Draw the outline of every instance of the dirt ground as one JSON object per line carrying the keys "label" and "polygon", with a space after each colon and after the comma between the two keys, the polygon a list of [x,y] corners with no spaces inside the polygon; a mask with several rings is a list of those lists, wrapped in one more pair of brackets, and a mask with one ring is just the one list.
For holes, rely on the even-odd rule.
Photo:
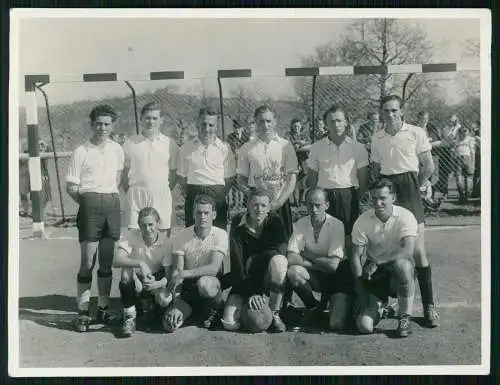
{"label": "dirt ground", "polygon": [[[422,313],[418,289],[417,293],[413,336],[403,340],[393,340],[391,331],[398,325],[395,319],[383,320],[373,335],[361,336],[349,331],[340,333],[324,332],[270,334],[264,333],[255,335],[221,330],[209,331],[193,326],[187,326],[173,334],[166,334],[157,329],[139,331],[130,339],[120,339],[116,328],[94,326],[89,333],[81,334],[72,330],[70,323],[75,315],[76,274],[79,262],[79,256],[76,229],[50,229],[51,239],[35,240],[24,239],[20,241],[19,314],[20,368],[70,367],[197,366],[241,366],[386,365],[443,365],[480,364],[481,349],[480,242],[480,226],[466,228],[428,229],[427,234],[427,247],[432,261],[435,292],[441,315],[441,327],[431,330],[418,326]],[[111,305],[112,310],[119,311],[118,275],[119,271],[115,271]],[[21,230],[21,238],[29,236],[31,229],[27,226]]]}

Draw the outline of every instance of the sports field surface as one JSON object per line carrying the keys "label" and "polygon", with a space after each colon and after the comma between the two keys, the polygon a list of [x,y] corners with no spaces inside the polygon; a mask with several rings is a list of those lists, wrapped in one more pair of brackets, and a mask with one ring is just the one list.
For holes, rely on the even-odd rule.
{"label": "sports field surface", "polygon": [[[422,311],[418,288],[412,336],[403,340],[394,339],[391,332],[398,325],[395,319],[382,320],[373,335],[362,336],[352,332],[287,332],[280,334],[248,334],[221,330],[209,331],[193,326],[187,326],[172,334],[166,334],[157,329],[137,331],[131,339],[119,339],[119,327],[102,327],[97,325],[85,335],[72,330],[71,322],[75,316],[76,273],[79,265],[79,252],[76,228],[49,228],[50,238],[43,240],[30,240],[31,226],[21,226],[19,265],[19,292],[20,368],[27,368],[177,366],[264,366],[421,365],[477,365],[481,364],[480,227],[475,224],[465,227],[430,227],[427,231],[427,247],[432,261],[435,292],[441,315],[441,326],[435,329],[426,329],[420,326]],[[111,309],[119,313],[120,305],[118,287],[119,271],[114,270]],[[93,295],[98,295],[94,286]]]}

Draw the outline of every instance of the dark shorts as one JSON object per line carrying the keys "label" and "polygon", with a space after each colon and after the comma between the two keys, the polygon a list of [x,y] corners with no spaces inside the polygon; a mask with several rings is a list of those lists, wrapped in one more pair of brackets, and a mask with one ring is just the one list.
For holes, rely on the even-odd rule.
{"label": "dark shorts", "polygon": [[233,282],[232,285],[231,294],[236,294],[244,296],[258,294],[264,294],[269,291],[268,278],[269,263],[274,256],[281,254],[275,250],[271,250],[254,257],[250,263],[248,269],[244,283],[240,283]]}
{"label": "dark shorts", "polygon": [[419,224],[424,222],[424,208],[419,190],[418,175],[416,172],[408,172],[404,173],[391,175],[381,175],[381,177],[389,178],[394,184],[396,196],[396,204],[407,209],[413,213]]}
{"label": "dark shorts", "polygon": [[388,262],[377,266],[377,269],[373,275],[372,275],[370,280],[365,279],[363,282],[366,289],[369,293],[375,296],[384,302],[388,300],[388,297],[397,298],[397,294],[392,286],[392,282],[394,275],[394,262]]}
{"label": "dark shorts", "polygon": [[226,200],[225,189],[224,185],[192,185],[188,184],[186,188],[185,211],[185,223],[186,227],[194,226],[193,208],[194,202],[197,195],[204,194],[211,196],[215,200],[217,216],[214,221],[214,225],[227,231],[227,221],[228,209]]}
{"label": "dark shorts", "polygon": [[310,277],[309,282],[313,290],[330,295],[342,293],[350,295],[353,294],[354,280],[348,260],[341,260],[336,271],[332,273],[328,273],[315,270],[307,270]]}
{"label": "dark shorts", "polygon": [[[194,311],[202,309],[204,302],[204,298],[200,294],[197,285],[197,283],[200,277],[196,278],[185,279],[182,284],[178,289],[180,293],[180,298],[187,303],[188,303],[193,310]],[[216,277],[220,281],[222,280],[223,274],[222,272],[219,272]]]}
{"label": "dark shorts", "polygon": [[79,234],[79,241],[95,242],[105,238],[110,238],[116,240],[120,240],[121,224],[121,215],[119,193],[106,194],[89,192],[80,194],[79,199],[79,208],[77,216],[77,226]]}
{"label": "dark shorts", "polygon": [[332,216],[340,220],[344,225],[345,234],[350,235],[352,231],[353,226],[359,215],[359,203],[358,192],[353,186],[352,188],[330,189],[326,189],[329,205],[327,212]]}
{"label": "dark shorts", "polygon": [[345,294],[352,295],[354,291],[354,277],[348,260],[344,258],[339,264],[336,271],[333,275],[332,280],[327,283],[326,290],[329,295],[341,293]]}

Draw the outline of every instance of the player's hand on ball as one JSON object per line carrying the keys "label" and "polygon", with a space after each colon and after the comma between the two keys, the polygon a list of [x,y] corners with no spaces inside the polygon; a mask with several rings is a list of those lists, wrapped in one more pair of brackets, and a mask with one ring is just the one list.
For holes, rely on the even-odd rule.
{"label": "player's hand on ball", "polygon": [[154,277],[152,276],[148,276],[144,283],[144,289],[147,291],[153,291],[158,289],[161,288],[161,284],[160,281],[156,281]]}
{"label": "player's hand on ball", "polygon": [[181,326],[182,326],[183,320],[183,316],[182,312],[178,309],[173,309],[171,310],[166,312],[164,316],[164,320],[163,325],[165,330],[169,332],[173,332]]}
{"label": "player's hand on ball", "polygon": [[146,263],[142,262],[141,261],[140,269],[141,273],[145,279],[148,276],[152,276],[152,272],[150,268]]}
{"label": "player's hand on ball", "polygon": [[253,295],[249,300],[249,307],[254,310],[261,310],[266,302],[262,295]]}
{"label": "player's hand on ball", "polygon": [[171,293],[174,293],[178,286],[182,284],[183,280],[182,276],[179,274],[175,275],[174,275],[167,285],[167,291]]}

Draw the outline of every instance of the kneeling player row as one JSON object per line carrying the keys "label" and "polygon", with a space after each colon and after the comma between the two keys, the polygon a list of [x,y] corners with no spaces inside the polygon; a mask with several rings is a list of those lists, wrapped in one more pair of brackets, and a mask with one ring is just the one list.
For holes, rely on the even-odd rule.
{"label": "kneeling player row", "polygon": [[[415,289],[413,255],[418,230],[417,221],[411,212],[393,204],[394,196],[391,181],[384,179],[377,182],[371,189],[375,207],[358,217],[352,232],[353,251],[344,256],[344,230],[343,223],[327,214],[328,202],[322,189],[312,189],[307,196],[308,215],[295,224],[292,236],[288,241],[280,217],[270,212],[270,199],[266,190],[254,189],[249,196],[247,212],[233,218],[229,235],[223,230],[212,226],[216,213],[212,197],[201,195],[195,199],[193,210],[195,225],[184,229],[170,240],[158,230],[159,215],[154,208],[142,209],[139,216],[139,230],[130,232],[118,244],[113,266],[122,268],[120,290],[124,308],[122,325],[123,335],[130,336],[135,329],[137,300],[148,296],[153,298],[166,331],[172,332],[182,326],[195,309],[203,315],[203,327],[212,328],[220,321],[226,330],[236,330],[242,327],[250,331],[268,330],[279,332],[287,330],[282,318],[283,304],[287,304],[292,290],[298,295],[307,308],[302,323],[307,325],[319,315],[329,302],[329,326],[333,329],[342,329],[351,310],[350,301],[354,302],[353,309],[359,332],[370,333],[378,319],[379,310],[390,296],[398,298],[400,318],[397,333],[403,338],[411,333],[410,320]],[[231,272],[223,276],[223,261],[229,250]],[[222,291],[231,288],[227,302],[223,302]],[[320,302],[314,297],[313,291],[321,293]]]}

